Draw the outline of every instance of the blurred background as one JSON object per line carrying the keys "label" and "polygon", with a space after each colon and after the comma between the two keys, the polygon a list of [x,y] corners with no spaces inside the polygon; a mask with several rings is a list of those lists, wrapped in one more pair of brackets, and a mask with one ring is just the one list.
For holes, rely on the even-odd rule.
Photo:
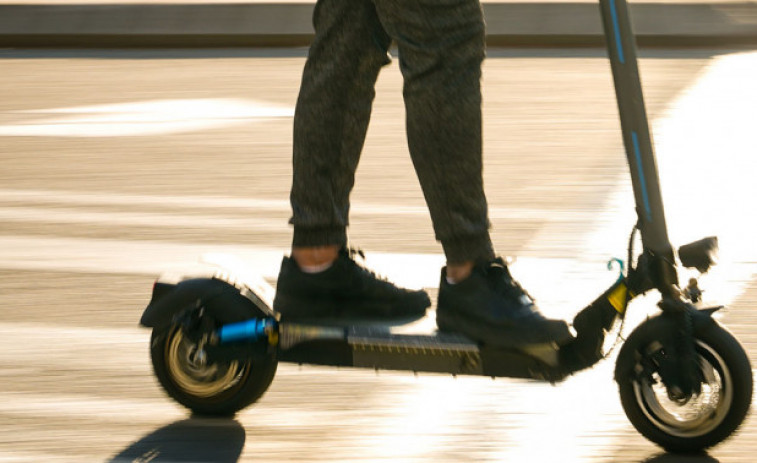
{"label": "blurred background", "polygon": [[[752,462],[757,446],[757,423],[748,419],[738,434],[706,455],[669,456],[637,434],[621,410],[609,360],[556,386],[528,381],[344,370],[280,365],[276,380],[262,400],[228,421],[194,418],[164,395],[153,377],[148,355],[149,332],[137,326],[157,274],[195,262],[206,251],[236,254],[272,283],[292,237],[288,226],[292,115],[311,32],[312,3],[235,1],[112,2],[13,0],[0,3],[0,419],[0,461],[288,461],[729,462]],[[514,272],[548,315],[570,318],[617,277],[605,267],[610,257],[624,257],[635,213],[597,4],[578,0],[484,2],[490,48],[484,68],[485,179],[497,252],[517,258]],[[747,2],[648,0],[631,3],[647,107],[654,134],[671,238],[676,246],[714,233],[721,238],[720,264],[701,280],[706,299],[729,305],[720,316],[756,361],[757,248],[754,244],[757,158],[757,3]],[[350,236],[380,271],[399,283],[426,288],[435,300],[441,256],[406,147],[400,75],[396,59],[380,75],[372,120],[356,182]],[[631,322],[655,312],[653,297],[632,304]]]}

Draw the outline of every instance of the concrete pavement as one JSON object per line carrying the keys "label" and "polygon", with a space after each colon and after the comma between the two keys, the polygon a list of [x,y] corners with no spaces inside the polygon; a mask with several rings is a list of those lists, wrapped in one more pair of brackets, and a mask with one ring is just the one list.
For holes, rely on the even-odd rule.
{"label": "concrete pavement", "polygon": [[[0,3],[0,47],[232,47],[307,46],[312,36],[311,19],[314,1],[205,0],[74,0],[70,3],[39,0],[11,0]],[[640,46],[694,46],[757,45],[757,1],[694,0],[638,0],[631,3],[632,18]],[[484,3],[489,45],[519,46],[526,45],[549,46],[596,46],[605,43],[596,1],[582,0],[491,0]]]}
{"label": "concrete pavement", "polygon": [[[272,277],[290,243],[288,192],[291,179],[291,119],[254,108],[292,108],[296,100],[305,50],[237,50],[2,51],[0,65],[0,385],[0,459],[4,461],[38,463],[211,461],[229,463],[377,461],[383,462],[754,463],[757,450],[757,422],[754,413],[738,435],[704,456],[667,456],[636,432],[623,414],[612,378],[612,359],[561,384],[440,376],[282,365],[265,398],[232,420],[210,421],[193,418],[162,394],[149,365],[149,331],[136,327],[156,273],[181,263],[193,263],[202,252],[246,251],[255,270]],[[603,50],[494,50],[484,66],[485,177],[497,252],[519,257],[514,272],[549,316],[571,317],[617,277],[604,266],[609,256],[622,255],[634,217],[609,67]],[[752,210],[756,209],[755,156],[757,57],[753,54],[649,49],[641,58],[649,115],[655,130],[672,240],[678,244],[715,233],[721,240],[720,263],[701,284],[708,299],[729,305],[719,314],[757,361],[757,251]],[[440,253],[405,141],[401,74],[396,63],[381,71],[370,129],[351,198],[351,240],[368,251],[368,258],[394,256],[391,266],[375,269],[396,282],[400,273],[438,281],[439,267],[423,264]],[[625,325],[629,330],[649,312],[656,313],[654,298],[635,301]],[[738,286],[718,283],[724,277]]]}

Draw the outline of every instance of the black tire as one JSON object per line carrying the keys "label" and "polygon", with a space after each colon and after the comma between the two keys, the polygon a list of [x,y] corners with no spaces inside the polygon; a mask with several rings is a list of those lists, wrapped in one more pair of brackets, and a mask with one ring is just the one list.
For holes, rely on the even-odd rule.
{"label": "black tire", "polygon": [[642,359],[663,348],[659,342],[674,326],[662,316],[647,321],[638,327],[629,337],[618,356],[616,374],[622,405],[629,420],[641,434],[670,452],[688,453],[701,451],[725,440],[741,425],[750,408],[753,385],[752,372],[749,360],[743,348],[731,334],[709,317],[701,316],[694,324],[694,333],[696,348],[703,377],[702,392],[683,403],[678,403],[668,398],[666,389],[655,373],[640,375]]}
{"label": "black tire", "polygon": [[191,355],[196,345],[186,337],[178,325],[171,325],[163,329],[154,329],[151,338],[151,357],[154,371],[160,383],[169,396],[198,415],[213,416],[230,416],[259,399],[265,392],[273,380],[277,367],[277,360],[272,356],[261,359],[200,364],[191,360]]}

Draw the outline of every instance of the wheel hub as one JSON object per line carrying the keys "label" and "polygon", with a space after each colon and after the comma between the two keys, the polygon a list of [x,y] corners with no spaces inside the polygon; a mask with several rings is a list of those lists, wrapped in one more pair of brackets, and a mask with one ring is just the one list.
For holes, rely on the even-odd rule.
{"label": "wheel hub", "polygon": [[658,373],[640,379],[634,383],[634,391],[638,402],[647,418],[659,428],[672,435],[689,438],[706,434],[719,425],[729,410],[733,397],[730,374],[723,360],[712,348],[697,340],[697,348],[702,375],[701,392],[690,396],[683,396],[667,390]]}
{"label": "wheel hub", "polygon": [[228,389],[237,384],[243,369],[238,362],[234,361],[226,363],[208,363],[206,354],[202,348],[201,344],[196,343],[184,336],[181,329],[176,329],[167,344],[167,367],[176,385],[188,393],[200,397],[209,397],[214,396]]}

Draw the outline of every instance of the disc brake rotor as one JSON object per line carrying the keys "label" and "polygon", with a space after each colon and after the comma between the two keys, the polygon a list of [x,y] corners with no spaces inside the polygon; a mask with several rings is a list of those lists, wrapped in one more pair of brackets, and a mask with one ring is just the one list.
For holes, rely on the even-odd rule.
{"label": "disc brake rotor", "polygon": [[697,341],[697,349],[702,376],[701,392],[683,400],[676,400],[670,397],[658,373],[635,381],[634,388],[636,399],[647,418],[658,428],[671,435],[688,438],[704,435],[718,426],[726,416],[733,398],[731,375],[724,361],[714,350],[704,343]]}

